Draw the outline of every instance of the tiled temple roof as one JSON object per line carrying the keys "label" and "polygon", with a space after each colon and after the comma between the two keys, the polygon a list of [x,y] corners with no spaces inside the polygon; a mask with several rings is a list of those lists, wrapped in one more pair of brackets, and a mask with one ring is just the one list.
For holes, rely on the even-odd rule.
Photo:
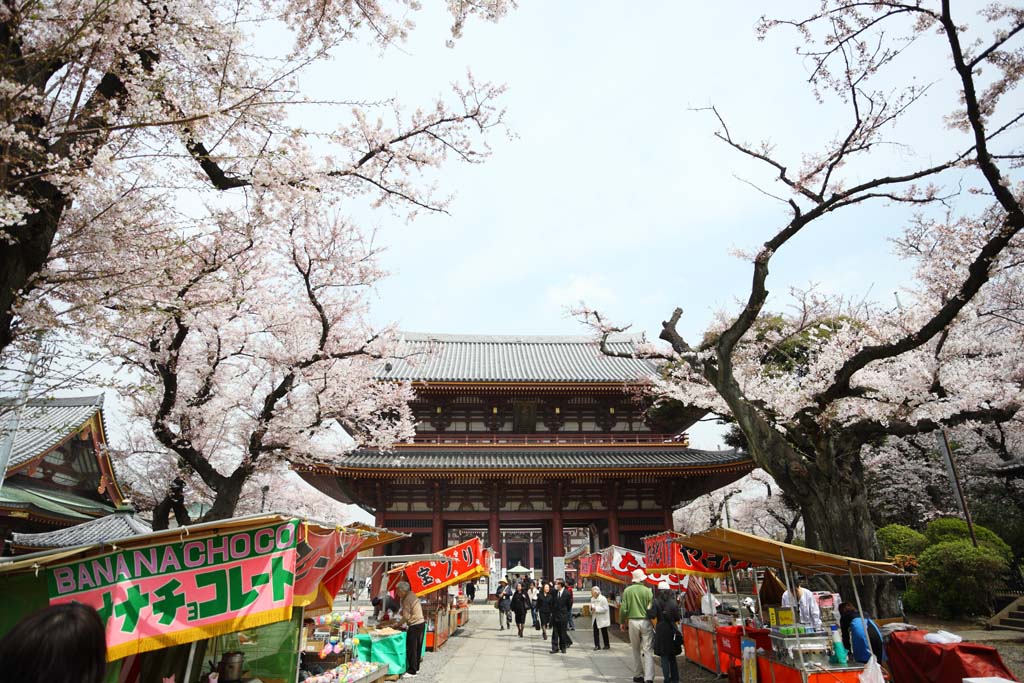
{"label": "tiled temple roof", "polygon": [[[437,382],[516,382],[583,383],[633,382],[650,377],[658,372],[656,366],[651,360],[603,355],[593,336],[526,336],[433,334],[401,333],[398,354],[403,357],[386,361],[379,376],[383,379]],[[610,338],[609,348],[615,353],[632,353],[641,337],[629,335],[617,335]]]}
{"label": "tiled temple roof", "polygon": [[8,470],[19,466],[59,444],[75,432],[98,412],[102,409],[103,401],[102,395],[69,398],[37,399],[28,401],[23,411],[10,458]]}
{"label": "tiled temple roof", "polygon": [[384,453],[373,450],[357,450],[339,458],[322,469],[436,469],[440,470],[463,469],[569,469],[573,470],[598,469],[709,467],[747,462],[750,456],[737,450],[709,451],[680,447],[607,448],[521,449],[512,448],[458,449],[404,447],[394,452]]}
{"label": "tiled temple roof", "polygon": [[136,517],[133,509],[127,508],[118,510],[109,515],[70,527],[42,533],[13,533],[11,544],[16,547],[39,549],[63,548],[115,541],[138,535],[152,533],[151,527]]}

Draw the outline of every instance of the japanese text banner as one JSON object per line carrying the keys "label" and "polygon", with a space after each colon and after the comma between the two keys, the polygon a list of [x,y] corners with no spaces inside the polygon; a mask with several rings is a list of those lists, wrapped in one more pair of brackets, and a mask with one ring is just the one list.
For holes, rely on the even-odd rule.
{"label": "japanese text banner", "polygon": [[720,578],[729,575],[731,569],[747,568],[750,564],[743,562],[729,562],[727,558],[686,547],[671,541],[679,535],[674,532],[666,532],[644,538],[646,562],[647,566],[651,571],[672,574],[689,574],[707,578]]}
{"label": "japanese text banner", "polygon": [[482,542],[478,536],[467,541],[440,551],[440,555],[451,558],[452,562],[442,561],[424,561],[414,562],[389,571],[388,589],[394,589],[399,581],[403,579],[409,582],[412,592],[419,596],[431,593],[453,584],[473,580],[489,573],[489,564],[485,557]]}
{"label": "japanese text banner", "polygon": [[598,577],[598,566],[601,559],[601,555],[597,553],[583,554],[578,558],[579,570],[578,574],[580,579],[593,578]]}
{"label": "japanese text banner", "polygon": [[188,642],[290,618],[294,595],[298,519],[279,524],[202,539],[118,551],[48,570],[50,605],[76,601],[96,608],[106,625],[108,660]]}

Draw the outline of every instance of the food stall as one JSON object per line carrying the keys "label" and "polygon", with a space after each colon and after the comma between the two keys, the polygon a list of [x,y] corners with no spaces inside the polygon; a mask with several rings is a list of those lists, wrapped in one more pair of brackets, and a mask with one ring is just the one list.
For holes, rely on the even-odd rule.
{"label": "food stall", "polygon": [[[281,514],[261,514],[154,532],[110,542],[88,544],[67,549],[26,555],[0,562],[0,591],[11,598],[0,616],[0,635],[26,615],[44,606],[74,601],[97,608],[106,625],[108,679],[129,683],[173,677],[184,683],[194,683],[207,678],[206,661],[225,681],[256,678],[269,683],[294,681],[298,667],[305,609],[327,609],[344,582],[356,553],[375,537],[374,532],[325,525]],[[387,671],[367,666],[344,667],[347,679],[359,672],[367,682],[383,676]]]}
{"label": "food stall", "polygon": [[[700,611],[700,598],[708,591],[704,579],[723,578],[729,575],[734,566],[726,558],[689,547],[685,547],[673,542],[684,535],[673,531],[668,531],[643,538],[645,549],[645,561],[651,570],[674,576],[684,576],[685,580],[681,582],[693,600],[687,600],[688,612]],[[740,658],[740,639],[736,637],[741,628],[730,623],[722,623],[720,615],[695,615],[683,620],[681,626],[684,643],[684,654],[689,661],[717,675],[727,674],[734,657]],[[741,569],[747,565],[737,563]]]}
{"label": "food stall", "polygon": [[646,567],[645,554],[618,546],[611,546],[596,553],[580,555],[577,559],[581,590],[586,590],[583,581],[588,579],[601,585],[602,592],[609,600],[610,615],[613,623],[618,623],[618,602],[615,589],[609,589],[609,585],[620,586],[629,585],[632,581],[632,572],[638,568],[645,571],[645,584],[655,590],[660,581],[667,581],[673,590],[686,591],[680,576],[665,573],[649,571]]}
{"label": "food stall", "polygon": [[[732,563],[765,567],[781,569],[787,587],[792,585],[789,574],[795,570],[806,575],[830,574],[837,575],[849,574],[852,580],[855,570],[858,575],[903,576],[903,571],[894,564],[840,556],[783,543],[730,529],[714,528],[696,534],[672,536],[670,543],[690,551],[719,556],[727,567]],[[756,664],[759,680],[772,683],[857,683],[864,667],[856,663],[837,664],[832,657],[832,636],[827,632],[796,624],[795,608],[791,609],[794,618],[786,625],[781,618],[770,630],[771,651],[756,651]],[[860,609],[860,599],[854,582],[855,601]],[[747,649],[741,648],[741,660]],[[755,647],[750,645],[749,649],[753,654]]]}
{"label": "food stall", "polygon": [[460,625],[468,620],[468,607],[464,601],[460,608],[458,601],[442,589],[468,581],[474,581],[482,576],[489,575],[492,551],[485,547],[479,536],[442,550],[438,554],[449,559],[414,562],[399,566],[388,572],[388,588],[393,590],[402,579],[410,583],[411,591],[421,598],[426,598],[423,610],[427,625],[425,640],[427,649],[435,651],[442,647],[449,637]]}

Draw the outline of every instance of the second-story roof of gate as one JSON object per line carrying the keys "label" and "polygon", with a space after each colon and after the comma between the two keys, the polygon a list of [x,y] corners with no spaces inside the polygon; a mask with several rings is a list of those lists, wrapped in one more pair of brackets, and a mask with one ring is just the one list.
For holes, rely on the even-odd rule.
{"label": "second-story roof of gate", "polygon": [[[655,363],[646,359],[604,355],[594,337],[587,336],[536,336],[400,333],[397,357],[386,361],[379,376],[383,379],[429,382],[479,382],[602,383],[635,382],[652,377],[658,371]],[[614,335],[608,340],[611,352],[632,354],[641,339],[638,335]]]}

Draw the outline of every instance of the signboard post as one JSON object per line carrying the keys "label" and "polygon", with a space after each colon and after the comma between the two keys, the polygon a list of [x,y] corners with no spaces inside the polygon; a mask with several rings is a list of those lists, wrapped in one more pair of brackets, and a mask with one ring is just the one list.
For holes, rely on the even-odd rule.
{"label": "signboard post", "polygon": [[565,574],[565,560],[564,556],[552,557],[553,563],[553,579],[558,578],[564,578]]}

